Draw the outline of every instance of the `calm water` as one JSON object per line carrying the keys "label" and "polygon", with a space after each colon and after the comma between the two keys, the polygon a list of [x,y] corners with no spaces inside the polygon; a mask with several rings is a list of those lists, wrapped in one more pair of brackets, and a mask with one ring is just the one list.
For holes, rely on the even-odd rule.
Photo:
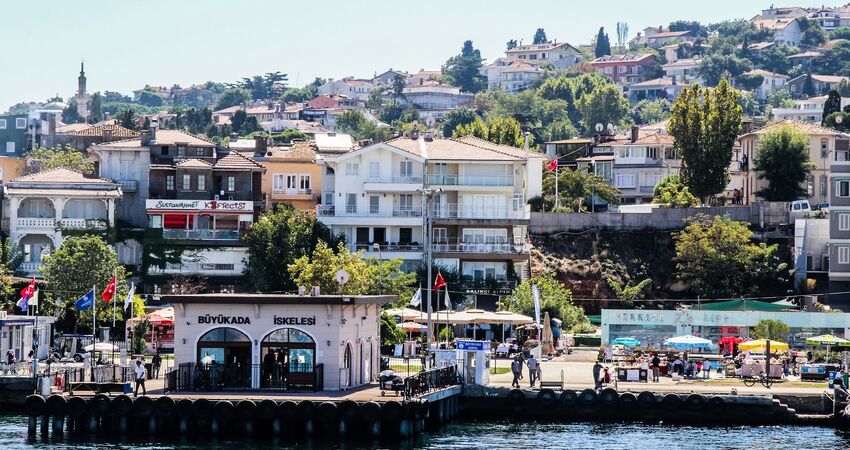
{"label": "calm water", "polygon": [[564,449],[576,450],[621,449],[643,450],[674,449],[723,450],[730,449],[767,450],[796,450],[843,449],[850,448],[850,435],[829,428],[807,427],[760,427],[716,428],[680,427],[640,424],[540,423],[483,422],[454,424],[405,444],[365,443],[354,445],[315,441],[292,443],[275,441],[231,442],[224,441],[200,442],[141,442],[137,441],[85,442],[30,441],[27,437],[26,418],[22,416],[0,416],[0,449],[46,448],[55,449],[224,449],[238,446],[239,450],[263,449],[272,447],[314,449],[326,448],[345,449],[405,448],[418,449],[476,449],[485,448],[489,450],[513,448]]}

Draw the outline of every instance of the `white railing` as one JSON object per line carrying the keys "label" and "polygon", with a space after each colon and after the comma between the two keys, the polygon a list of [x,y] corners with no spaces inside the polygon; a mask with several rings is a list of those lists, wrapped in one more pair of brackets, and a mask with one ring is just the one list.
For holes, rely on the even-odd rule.
{"label": "white railing", "polygon": [[106,219],[96,219],[74,218],[64,218],[59,220],[59,224],[62,228],[73,229],[93,229],[102,230],[107,228]]}
{"label": "white railing", "polygon": [[393,210],[393,217],[421,217],[423,213],[423,209],[420,207],[395,207]]}
{"label": "white railing", "polygon": [[[416,243],[390,243],[379,245],[381,252],[421,252],[423,249],[423,245]],[[364,250],[371,252],[375,251],[374,244],[362,243],[357,243],[349,246],[349,249],[353,251]]]}
{"label": "white railing", "polygon": [[364,182],[371,183],[412,183],[421,184],[424,178],[420,176],[390,176],[388,177],[368,177]]}
{"label": "white railing", "polygon": [[25,273],[32,274],[40,272],[41,266],[41,262],[23,262],[18,266],[18,270]]}
{"label": "white railing", "polygon": [[125,192],[136,192],[138,189],[138,182],[135,180],[119,180],[117,181],[121,188]]}
{"label": "white railing", "polygon": [[16,223],[18,228],[37,229],[56,229],[56,222],[55,218],[40,218],[18,217]]}
{"label": "white railing", "polygon": [[277,195],[312,195],[312,189],[293,189],[273,188],[272,194]]}
{"label": "white railing", "polygon": [[513,176],[487,176],[442,174],[440,175],[429,175],[429,185],[486,186],[502,186],[507,187],[513,185]]}
{"label": "white railing", "polygon": [[432,245],[432,251],[440,253],[476,253],[519,254],[528,252],[528,245],[520,241],[515,241],[513,244],[504,239],[499,239],[498,242],[488,242],[484,243],[459,241],[455,239],[445,239],[436,241]]}
{"label": "white railing", "polygon": [[527,208],[515,209],[504,207],[467,207],[453,203],[440,205],[433,205],[431,211],[431,217],[439,219],[523,219],[528,218]]}
{"label": "white railing", "polygon": [[239,230],[229,230],[199,229],[195,230],[175,229],[163,229],[163,238],[168,239],[204,240],[238,240],[240,236]]}
{"label": "white railing", "polygon": [[149,273],[158,274],[180,273],[183,274],[200,274],[223,275],[241,275],[244,269],[243,264],[221,263],[209,263],[188,262],[180,264],[168,264],[163,268],[152,265],[149,269]]}

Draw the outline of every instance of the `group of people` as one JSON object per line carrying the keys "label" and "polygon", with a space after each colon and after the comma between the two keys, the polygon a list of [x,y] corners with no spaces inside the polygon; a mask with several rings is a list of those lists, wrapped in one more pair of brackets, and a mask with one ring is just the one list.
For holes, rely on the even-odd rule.
{"label": "group of people", "polygon": [[286,353],[278,349],[271,350],[263,357],[262,366],[262,377],[263,383],[265,387],[285,387],[288,377],[288,362],[286,357]]}
{"label": "group of people", "polygon": [[513,360],[511,363],[511,369],[513,376],[512,387],[520,388],[520,384],[519,381],[523,379],[523,365],[527,366],[529,375],[530,387],[534,388],[538,379],[542,379],[542,369],[540,364],[533,354],[529,354],[527,358],[521,351]]}

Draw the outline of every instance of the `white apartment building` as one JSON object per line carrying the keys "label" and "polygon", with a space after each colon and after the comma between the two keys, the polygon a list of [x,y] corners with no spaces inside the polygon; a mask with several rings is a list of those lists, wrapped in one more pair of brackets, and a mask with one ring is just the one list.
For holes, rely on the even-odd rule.
{"label": "white apartment building", "polygon": [[[828,96],[824,96],[812,97],[805,99],[794,101],[794,105],[790,108],[773,108],[771,111],[774,120],[779,121],[788,120],[818,123],[822,122],[823,109]],[[842,108],[850,103],[850,98],[841,97],[841,106]]]}
{"label": "white apartment building", "polygon": [[487,77],[489,89],[501,89],[510,93],[522,91],[528,87],[532,81],[542,75],[545,72],[538,66],[522,60],[513,58],[498,58],[492,63],[482,68],[481,73]]}
{"label": "white apartment building", "polygon": [[744,75],[754,76],[759,75],[763,77],[762,84],[756,88],[755,88],[753,92],[757,99],[764,101],[772,94],[780,89],[784,88],[789,79],[789,76],[758,69],[745,72]]}
{"label": "white apartment building", "polygon": [[23,255],[23,260],[17,269],[30,277],[38,277],[43,259],[60,246],[65,239],[65,230],[81,230],[102,231],[115,226],[115,203],[123,197],[120,185],[111,180],[85,177],[81,174],[64,168],[60,168],[17,178],[5,184],[4,211],[8,218],[8,231],[12,248]]}
{"label": "white apartment building", "polygon": [[506,50],[506,56],[509,58],[519,59],[537,65],[551,64],[556,69],[568,69],[579,64],[583,61],[582,53],[577,49],[568,43],[555,41],[541,44],[534,44],[520,45],[512,49]]}
{"label": "white apartment building", "polygon": [[333,96],[344,96],[362,101],[367,101],[370,93],[376,86],[371,81],[358,79],[351,77],[338,80],[331,80],[321,86],[318,87],[318,95]]}
{"label": "white apartment building", "polygon": [[[426,188],[440,191],[433,194],[428,215],[432,219],[433,235],[431,242],[435,264],[458,271],[468,283],[491,281],[507,282],[524,273],[528,259],[527,230],[530,214],[527,199],[541,194],[543,155],[470,137],[456,139],[434,139],[414,133],[412,137],[402,137],[355,150],[342,155],[326,158],[322,202],[318,209],[320,221],[345,236],[352,250],[366,250],[368,256],[404,259],[408,269],[422,266],[424,259],[426,199],[422,192]],[[381,254],[373,250],[376,243]]]}

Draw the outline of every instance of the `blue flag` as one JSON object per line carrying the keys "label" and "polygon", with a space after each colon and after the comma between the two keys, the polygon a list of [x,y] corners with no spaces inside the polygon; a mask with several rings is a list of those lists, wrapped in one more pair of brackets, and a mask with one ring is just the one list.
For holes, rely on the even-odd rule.
{"label": "blue flag", "polygon": [[93,288],[91,290],[78,299],[75,303],[75,306],[81,311],[92,307],[94,302],[95,296],[95,292]]}

